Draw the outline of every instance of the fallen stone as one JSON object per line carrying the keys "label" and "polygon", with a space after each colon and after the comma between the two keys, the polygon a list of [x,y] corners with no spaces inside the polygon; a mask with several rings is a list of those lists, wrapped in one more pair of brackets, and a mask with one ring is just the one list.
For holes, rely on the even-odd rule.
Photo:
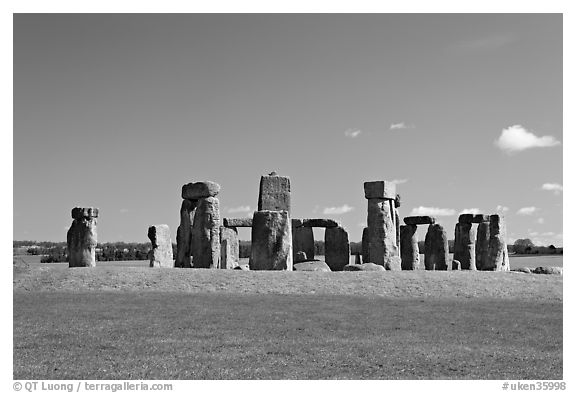
{"label": "fallen stone", "polygon": [[251,227],[252,225],[252,218],[223,218],[223,226],[226,227],[232,228],[233,227]]}
{"label": "fallen stone", "polygon": [[220,247],[220,225],[219,200],[214,197],[206,197],[198,200],[198,205],[194,217],[194,221],[192,227],[192,234],[191,249],[193,268],[219,268],[220,256],[221,252]]}
{"label": "fallen stone", "polygon": [[274,175],[270,176],[262,176],[260,182],[260,186],[258,204],[258,211],[280,211],[284,210],[290,213],[291,207],[290,184],[290,179],[286,177]]}
{"label": "fallen stone", "polygon": [[301,251],[297,251],[295,257],[294,256],[294,261],[295,265],[297,263],[304,262],[308,260],[308,258],[305,252]]}
{"label": "fallen stone", "polygon": [[527,267],[522,267],[518,268],[512,269],[510,270],[516,272],[528,273],[532,273],[531,269]]}
{"label": "fallen stone", "polygon": [[417,234],[417,225],[402,225],[400,228],[400,244],[401,266],[402,270],[416,270],[420,269],[420,256]]}
{"label": "fallen stone", "polygon": [[152,249],[149,256],[150,263],[150,267],[155,267],[170,268],[174,267],[173,252],[169,226],[164,224],[160,225],[156,225],[148,227],[148,237],[152,244]]}
{"label": "fallen stone", "polygon": [[296,260],[296,253],[301,251],[305,253],[309,259],[313,259],[315,255],[314,240],[314,236],[312,227],[306,227],[300,226],[298,227],[292,227],[293,254],[294,260]]}
{"label": "fallen stone", "polygon": [[345,265],[349,264],[350,258],[350,247],[348,238],[348,234],[344,228],[340,227],[330,227],[325,229],[325,261],[332,271],[341,271]]}
{"label": "fallen stone", "polygon": [[436,221],[435,217],[427,216],[407,216],[409,217],[404,217],[404,223],[407,225],[417,225],[434,224]]}
{"label": "fallen stone", "polygon": [[214,182],[208,181],[203,182],[189,183],[182,186],[182,198],[185,199],[194,200],[203,198],[214,197],[219,193],[220,189],[220,185]]}
{"label": "fallen stone", "polygon": [[292,270],[293,264],[291,222],[288,211],[284,210],[280,211],[255,211],[253,217],[251,255],[249,265],[251,270]]}
{"label": "fallen stone", "polygon": [[[69,267],[96,267],[95,249],[97,244],[97,219],[94,215],[95,211],[97,215],[98,208],[76,208],[83,213],[72,213],[79,218],[74,219],[67,233],[67,245],[69,260]],[[83,212],[89,212],[93,212],[86,215]]]}
{"label": "fallen stone", "polygon": [[250,270],[249,265],[243,264],[244,265],[239,265],[234,268],[233,270],[241,270],[248,271]]}
{"label": "fallen stone", "polygon": [[327,228],[338,227],[339,225],[340,224],[336,221],[331,219],[303,219],[302,222],[304,227],[316,227]]}
{"label": "fallen stone", "polygon": [[236,267],[239,263],[239,242],[237,229],[234,227],[230,228],[222,226],[220,229],[220,248],[221,252],[220,261],[220,269],[232,269]]}
{"label": "fallen stone", "polygon": [[397,195],[396,190],[396,184],[389,181],[373,181],[369,182],[365,182],[364,185],[365,199],[390,199],[395,200]]}
{"label": "fallen stone", "polygon": [[97,218],[99,213],[99,209],[97,208],[90,207],[84,208],[80,207],[76,207],[72,209],[71,214],[73,219],[90,218]]}
{"label": "fallen stone", "polygon": [[425,255],[424,264],[426,270],[448,270],[449,253],[447,236],[443,227],[439,224],[430,224],[425,238]]}
{"label": "fallen stone", "polygon": [[372,263],[366,263],[362,264],[353,264],[355,265],[349,264],[344,266],[343,271],[384,271],[386,270],[383,266]]}
{"label": "fallen stone", "polygon": [[396,227],[394,221],[394,213],[388,199],[375,199],[368,199],[368,225],[370,262],[383,266],[388,270],[401,270],[401,266],[396,239]]}
{"label": "fallen stone", "polygon": [[543,267],[537,267],[531,270],[533,274],[556,274],[563,275],[563,269],[562,267],[552,266],[545,266]]}
{"label": "fallen stone", "polygon": [[325,262],[319,261],[309,261],[305,262],[295,263],[293,266],[294,271],[316,271],[329,272],[331,271],[329,267]]}

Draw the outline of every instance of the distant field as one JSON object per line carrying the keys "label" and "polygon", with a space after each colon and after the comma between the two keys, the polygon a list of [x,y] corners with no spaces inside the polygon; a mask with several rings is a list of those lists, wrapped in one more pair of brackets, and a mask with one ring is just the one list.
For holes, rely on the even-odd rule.
{"label": "distant field", "polygon": [[274,272],[204,269],[150,269],[146,261],[98,263],[97,268],[68,268],[66,263],[42,264],[29,259],[26,263],[15,263],[13,285],[13,367],[15,379],[563,379],[562,332],[562,276],[529,274],[510,272],[430,271],[390,272]]}

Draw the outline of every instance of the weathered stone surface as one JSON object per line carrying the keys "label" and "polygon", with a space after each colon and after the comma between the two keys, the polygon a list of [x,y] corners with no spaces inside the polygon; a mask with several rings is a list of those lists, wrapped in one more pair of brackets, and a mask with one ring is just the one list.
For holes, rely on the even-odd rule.
{"label": "weathered stone surface", "polygon": [[409,217],[404,217],[404,223],[407,225],[417,225],[434,224],[436,221],[435,217],[429,216],[407,216]]}
{"label": "weathered stone surface", "polygon": [[402,225],[400,228],[400,236],[401,240],[400,243],[401,265],[402,270],[416,270],[420,269],[420,262],[418,241],[417,234],[417,225]]}
{"label": "weathered stone surface", "polygon": [[292,228],[297,228],[303,226],[303,219],[292,218],[291,221]]}
{"label": "weathered stone surface", "polygon": [[367,227],[366,226],[363,230],[362,235],[362,239],[361,243],[362,249],[362,262],[365,263],[369,263],[370,261],[369,231]]}
{"label": "weathered stone surface", "polygon": [[353,265],[349,264],[343,267],[343,271],[384,271],[386,270],[383,266],[372,263],[366,263],[362,264],[355,264]]}
{"label": "weathered stone surface", "polygon": [[216,197],[203,198],[198,200],[198,205],[195,212],[192,228],[192,234],[191,249],[193,268],[218,268],[220,259],[220,224],[219,201]]}
{"label": "weathered stone surface", "polygon": [[308,258],[305,252],[303,251],[300,251],[296,252],[293,260],[295,264],[297,263],[304,262],[308,260]]}
{"label": "weathered stone surface", "polygon": [[214,182],[208,181],[202,182],[189,183],[182,186],[182,198],[185,199],[194,200],[203,198],[214,197],[219,193],[220,189],[220,185]]}
{"label": "weathered stone surface", "polygon": [[[69,259],[69,267],[96,267],[95,249],[97,244],[97,218],[92,215],[86,216],[83,214],[75,214],[78,218],[73,220],[70,228],[67,233],[67,244]],[[94,212],[94,208],[86,208],[90,209]]]}
{"label": "weathered stone surface", "polygon": [[532,273],[531,269],[527,267],[522,267],[518,268],[512,269],[510,270],[516,272],[528,273]]}
{"label": "weathered stone surface", "polygon": [[395,200],[397,195],[396,190],[396,184],[389,181],[373,181],[369,182],[364,182],[364,190],[366,199],[390,199]]}
{"label": "weathered stone surface", "polygon": [[176,243],[177,241],[177,250],[175,263],[175,267],[188,268],[192,267],[191,258],[192,227],[194,216],[198,203],[197,201],[187,200],[183,200],[181,205],[180,214],[180,224],[177,230]]}
{"label": "weathered stone surface", "polygon": [[490,226],[488,222],[482,222],[478,224],[477,230],[476,245],[475,249],[476,255],[476,266],[477,270],[485,270],[485,266],[487,266],[488,254],[488,250],[490,235]]}
{"label": "weathered stone surface", "polygon": [[303,224],[301,224],[305,227],[314,227],[329,228],[336,227],[340,226],[338,222],[334,220],[330,219],[323,219],[317,218],[319,219],[304,219],[302,220]]}
{"label": "weathered stone surface", "polygon": [[174,267],[174,263],[170,230],[168,225],[163,224],[161,225],[156,225],[148,227],[148,237],[152,244],[152,249],[149,255],[150,267],[155,267],[170,268]]}
{"label": "weathered stone surface", "polygon": [[252,218],[223,218],[223,226],[232,228],[232,227],[236,228],[237,227],[251,227],[252,225]]}
{"label": "weathered stone surface", "polygon": [[236,267],[239,263],[239,242],[237,229],[235,227],[231,228],[226,227],[222,226],[220,229],[220,248],[221,252],[220,259],[220,269],[232,269]]}
{"label": "weathered stone surface", "polygon": [[430,224],[425,239],[425,257],[424,264],[426,270],[448,270],[449,253],[447,236],[443,227],[439,224]]}
{"label": "weathered stone surface", "polygon": [[250,261],[250,270],[292,270],[293,266],[291,223],[288,211],[284,210],[280,211],[268,211],[255,211],[253,217],[251,254]]}
{"label": "weathered stone surface", "polygon": [[359,242],[351,242],[350,245],[350,251],[351,255],[361,255],[362,253],[361,243]]}
{"label": "weathered stone surface", "polygon": [[309,259],[314,259],[315,254],[314,243],[314,238],[313,229],[310,227],[298,226],[300,227],[292,227],[293,251],[294,261],[297,253],[301,251],[305,253]]}
{"label": "weathered stone surface", "polygon": [[461,262],[457,260],[453,260],[452,263],[452,270],[461,270]]}
{"label": "weathered stone surface", "polygon": [[369,246],[370,262],[383,266],[388,270],[401,270],[401,266],[398,248],[396,244],[396,227],[394,221],[394,211],[391,210],[391,204],[389,200],[372,198],[368,200],[368,220]]}
{"label": "weathered stone surface", "polygon": [[88,207],[84,208],[80,207],[76,207],[71,210],[71,215],[73,219],[90,218],[97,218],[99,213],[99,209],[98,208]]}
{"label": "weathered stone surface", "polygon": [[397,212],[396,207],[394,207],[395,216],[394,220],[395,224],[396,238],[396,245],[398,250],[400,250],[400,243],[401,239],[400,234],[400,229],[401,223],[399,217],[398,210]]}
{"label": "weathered stone surface", "polygon": [[325,229],[325,261],[332,271],[341,271],[345,265],[349,264],[350,256],[350,247],[348,238],[348,234],[344,228],[340,227],[330,227]]}
{"label": "weathered stone surface", "polygon": [[563,269],[562,267],[552,266],[546,266],[544,267],[537,267],[531,270],[533,274],[556,274],[563,275]]}
{"label": "weathered stone surface", "polygon": [[396,194],[395,201],[395,207],[398,208],[401,206],[401,198],[400,194]]}
{"label": "weathered stone surface", "polygon": [[488,257],[482,270],[505,271],[509,271],[510,269],[506,240],[506,230],[504,218],[498,214],[490,215],[490,233],[488,247]]}
{"label": "weathered stone surface", "polygon": [[325,262],[319,261],[310,261],[306,262],[295,263],[292,268],[296,271],[314,271],[329,272],[331,271],[329,267]]}
{"label": "weathered stone surface", "polygon": [[461,223],[466,224],[485,222],[489,221],[489,217],[488,215],[480,214],[461,214],[458,219],[458,222]]}
{"label": "weathered stone surface", "polygon": [[476,270],[476,254],[475,250],[476,236],[476,231],[471,222],[464,223],[458,222],[455,226],[454,255],[454,259],[460,260],[461,270]]}
{"label": "weathered stone surface", "polygon": [[262,176],[260,182],[260,187],[258,203],[258,211],[280,211],[284,210],[290,213],[291,207],[290,184],[290,179],[286,177],[274,175],[272,176]]}

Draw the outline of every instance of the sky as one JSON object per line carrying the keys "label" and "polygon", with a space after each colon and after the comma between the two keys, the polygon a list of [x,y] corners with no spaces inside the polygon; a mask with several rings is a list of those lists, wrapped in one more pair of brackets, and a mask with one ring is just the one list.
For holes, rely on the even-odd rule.
{"label": "sky", "polygon": [[[208,180],[221,184],[219,198],[222,217],[249,217],[257,207],[259,177],[274,171],[291,178],[293,218],[335,218],[348,230],[350,241],[360,241],[368,210],[362,187],[365,181],[387,180],[396,182],[402,200],[399,215],[435,215],[452,238],[458,215],[464,212],[500,213],[506,216],[508,241],[526,237],[541,245],[563,245],[562,14],[14,14],[13,51],[13,240],[64,241],[72,220],[69,211],[76,206],[99,207],[98,241],[147,241],[148,225],[169,224],[175,242],[183,183]],[[240,229],[241,238],[249,240],[250,229]],[[423,240],[425,227],[418,231]]]}

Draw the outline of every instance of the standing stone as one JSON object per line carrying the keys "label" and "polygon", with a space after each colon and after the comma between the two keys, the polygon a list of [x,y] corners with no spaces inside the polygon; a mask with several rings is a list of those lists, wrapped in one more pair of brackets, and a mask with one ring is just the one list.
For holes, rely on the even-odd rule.
{"label": "standing stone", "polygon": [[[293,257],[295,257],[297,253],[301,251],[306,253],[307,257],[310,259],[314,259],[315,255],[314,244],[314,236],[312,227],[298,226],[292,225],[293,251]],[[294,220],[292,220],[294,225]]]}
{"label": "standing stone", "polygon": [[370,262],[383,266],[388,270],[401,270],[401,265],[398,250],[396,243],[396,227],[394,221],[394,213],[391,209],[391,205],[387,199],[381,199],[373,198],[368,200],[368,220]]}
{"label": "standing stone", "polygon": [[462,270],[476,270],[476,254],[475,250],[476,232],[470,220],[469,222],[460,222],[456,223],[455,228],[454,255],[454,259],[459,261]]}
{"label": "standing stone", "polygon": [[395,220],[396,240],[396,245],[398,250],[400,250],[401,244],[400,228],[401,226],[398,212],[395,208]]}
{"label": "standing stone", "polygon": [[476,266],[477,270],[485,270],[485,268],[488,264],[488,250],[490,235],[490,227],[489,222],[480,222],[477,227],[476,250]]}
{"label": "standing stone", "polygon": [[192,228],[192,235],[191,248],[193,268],[218,268],[220,257],[220,224],[219,201],[216,197],[206,197],[198,200],[198,205],[195,212]]}
{"label": "standing stone", "polygon": [[291,209],[290,192],[290,178],[276,175],[269,175],[267,176],[262,176],[260,182],[260,187],[258,205],[258,211],[279,211],[286,210],[289,214]]}
{"label": "standing stone", "polygon": [[251,247],[250,270],[292,270],[293,266],[292,243],[291,224],[287,210],[282,211],[258,211],[254,212],[251,238],[252,242]]}
{"label": "standing stone", "polygon": [[485,266],[484,264],[484,270],[504,271],[510,271],[510,266],[508,256],[506,240],[506,231],[504,218],[497,214],[495,214],[490,216],[490,232],[488,248],[488,256]]}
{"label": "standing stone", "polygon": [[448,270],[449,252],[447,235],[443,227],[439,224],[430,224],[425,239],[425,258],[424,262],[426,270]]}
{"label": "standing stone", "polygon": [[208,181],[202,182],[190,183],[182,186],[182,199],[194,200],[203,198],[214,197],[219,193],[220,189],[220,185],[214,182]]}
{"label": "standing stone", "polygon": [[73,221],[70,228],[67,233],[67,244],[69,259],[69,267],[96,267],[95,249],[97,244],[97,219],[99,212],[97,208],[79,208],[77,207],[72,210],[72,215]]}
{"label": "standing stone", "polygon": [[369,236],[369,232],[367,227],[366,227],[364,228],[363,228],[361,245],[362,247],[362,263],[369,263],[370,261],[370,257]]}
{"label": "standing stone", "polygon": [[401,239],[400,243],[401,265],[402,270],[416,270],[420,268],[419,248],[417,234],[417,225],[402,225],[400,228],[400,235]]}
{"label": "standing stone", "polygon": [[361,255],[359,254],[355,254],[355,264],[357,265],[362,264],[361,257]]}
{"label": "standing stone", "polygon": [[452,263],[452,270],[461,270],[461,265],[460,261],[457,260],[453,260]]}
{"label": "standing stone", "polygon": [[220,229],[220,250],[221,248],[220,267],[222,269],[233,269],[239,265],[239,242],[237,228],[233,227],[226,227],[222,226]]}
{"label": "standing stone", "polygon": [[192,222],[193,224],[195,211],[198,203],[196,200],[188,200],[184,199],[182,203],[180,211],[180,224],[177,230],[176,243],[177,241],[177,249],[175,267],[189,268],[192,267],[191,260]]}
{"label": "standing stone", "polygon": [[349,264],[350,258],[350,246],[348,236],[348,234],[344,228],[340,227],[330,227],[325,229],[325,261],[332,271],[341,271],[343,267]]}
{"label": "standing stone", "polygon": [[396,200],[397,195],[396,190],[396,184],[389,181],[373,181],[369,182],[365,182],[364,185],[365,199],[381,199]]}
{"label": "standing stone", "polygon": [[164,224],[162,225],[149,226],[148,231],[148,237],[152,244],[152,249],[150,253],[150,267],[157,267],[170,268],[174,267],[172,245],[169,226]]}

